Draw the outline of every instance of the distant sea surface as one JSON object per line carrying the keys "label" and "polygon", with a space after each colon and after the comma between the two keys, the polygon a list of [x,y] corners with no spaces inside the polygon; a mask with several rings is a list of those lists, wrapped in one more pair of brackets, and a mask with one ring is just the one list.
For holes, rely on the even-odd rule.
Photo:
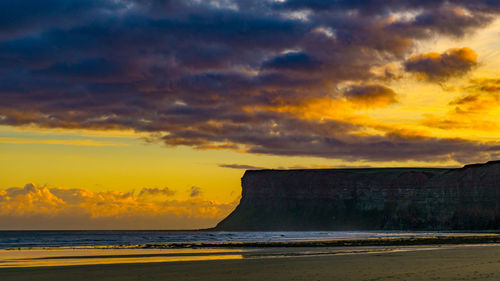
{"label": "distant sea surface", "polygon": [[386,238],[409,237],[438,236],[455,235],[459,233],[443,232],[374,232],[352,231],[305,231],[261,232],[226,232],[204,231],[123,231],[118,231],[0,231],[0,249],[27,248],[53,247],[128,247],[150,245],[168,245],[178,243],[219,243],[252,242],[277,242],[316,241],[344,239]]}

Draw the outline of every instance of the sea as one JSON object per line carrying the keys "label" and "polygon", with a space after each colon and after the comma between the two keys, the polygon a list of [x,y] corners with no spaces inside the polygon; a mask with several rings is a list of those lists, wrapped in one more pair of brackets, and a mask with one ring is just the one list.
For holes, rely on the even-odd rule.
{"label": "sea", "polygon": [[188,244],[213,243],[262,242],[286,242],[309,241],[319,241],[345,239],[388,238],[456,235],[458,233],[444,232],[398,232],[390,231],[386,232],[354,231],[248,231],[229,232],[211,231],[195,231],[131,230],[90,230],[88,231],[0,231],[0,249],[16,249],[62,247],[132,247],[137,246],[143,247],[149,245],[174,245],[178,243]]}

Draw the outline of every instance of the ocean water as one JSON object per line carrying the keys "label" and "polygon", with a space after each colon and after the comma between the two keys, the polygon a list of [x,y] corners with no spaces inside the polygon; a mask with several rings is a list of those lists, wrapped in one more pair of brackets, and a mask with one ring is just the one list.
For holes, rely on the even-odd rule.
{"label": "ocean water", "polygon": [[150,245],[169,245],[177,243],[219,243],[252,242],[277,242],[300,241],[316,241],[344,239],[385,238],[455,235],[459,233],[441,232],[379,232],[357,231],[294,231],[272,232],[226,232],[204,231],[0,231],[0,249],[22,249],[47,247],[128,247]]}

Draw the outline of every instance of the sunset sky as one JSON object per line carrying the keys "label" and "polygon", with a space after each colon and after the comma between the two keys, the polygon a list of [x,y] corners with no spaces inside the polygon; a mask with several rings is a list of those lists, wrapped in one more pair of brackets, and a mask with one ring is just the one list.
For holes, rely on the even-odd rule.
{"label": "sunset sky", "polygon": [[344,0],[292,0],[284,1],[262,0],[165,1],[155,0],[19,0],[0,2],[0,229],[177,229],[212,227],[237,205],[241,191],[240,179],[246,169],[274,168],[379,167],[408,166],[455,167],[470,163],[500,159],[500,1]]}

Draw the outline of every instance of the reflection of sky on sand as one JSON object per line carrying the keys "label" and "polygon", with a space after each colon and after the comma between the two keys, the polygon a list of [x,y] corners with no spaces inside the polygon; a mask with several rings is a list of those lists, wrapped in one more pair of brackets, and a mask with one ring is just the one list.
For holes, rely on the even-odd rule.
{"label": "reflection of sky on sand", "polygon": [[296,247],[233,249],[122,249],[76,248],[38,248],[15,250],[0,250],[0,268],[17,267],[33,267],[56,266],[132,263],[171,262],[213,260],[242,259],[318,256],[325,255],[339,255],[389,253],[393,252],[438,249],[437,247],[409,247],[391,246],[387,247]]}
{"label": "reflection of sky on sand", "polygon": [[230,259],[242,259],[241,250],[233,249],[131,249],[89,249],[54,248],[50,249],[33,249],[11,250],[0,250],[0,268],[13,267],[29,267],[52,266],[80,265],[103,264],[130,263],[166,262],[183,261],[209,260]]}
{"label": "reflection of sky on sand", "polygon": [[108,264],[129,263],[177,262],[190,261],[221,260],[240,259],[285,258],[334,255],[385,254],[400,252],[437,250],[451,248],[476,246],[476,247],[497,245],[499,244],[477,244],[471,245],[399,246],[371,246],[337,247],[271,247],[267,248],[221,249],[200,248],[192,249],[135,249],[117,248],[109,249],[80,247],[82,248],[36,248],[16,250],[0,249],[0,268],[19,267],[33,267],[56,266]]}

